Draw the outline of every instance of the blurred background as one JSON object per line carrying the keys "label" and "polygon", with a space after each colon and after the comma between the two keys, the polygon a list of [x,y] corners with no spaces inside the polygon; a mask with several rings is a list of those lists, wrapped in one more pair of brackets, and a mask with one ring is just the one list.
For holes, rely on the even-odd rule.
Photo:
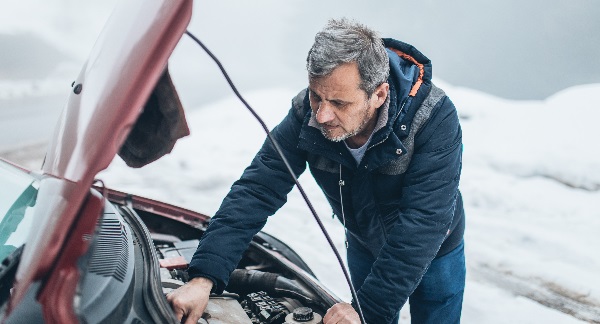
{"label": "blurred background", "polygon": [[[396,38],[414,45],[432,60],[434,76],[451,84],[475,89],[504,98],[524,100],[543,99],[560,90],[575,85],[600,82],[600,5],[594,0],[477,1],[473,0],[439,1],[425,0],[417,3],[406,1],[336,1],[262,0],[248,1],[235,0],[231,1],[196,1],[190,31],[200,38],[220,59],[242,92],[280,86],[299,90],[306,86],[305,57],[315,34],[332,16],[353,18],[378,30],[382,36]],[[116,0],[99,1],[51,0],[26,0],[3,3],[0,14],[0,151],[42,142],[50,135],[57,117],[65,102],[71,83],[77,75],[114,5]],[[231,91],[213,63],[189,38],[184,36],[171,59],[170,67],[184,104],[187,108],[200,108],[205,104],[230,95]]]}

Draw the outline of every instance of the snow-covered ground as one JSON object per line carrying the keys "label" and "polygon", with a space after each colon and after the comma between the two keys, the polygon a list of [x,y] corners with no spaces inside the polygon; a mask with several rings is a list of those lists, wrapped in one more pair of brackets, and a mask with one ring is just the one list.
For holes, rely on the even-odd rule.
{"label": "snow-covered ground", "polygon": [[[468,272],[463,314],[464,323],[576,323],[581,321],[566,312],[588,321],[600,322],[600,174],[599,129],[595,124],[600,116],[600,84],[569,88],[543,101],[507,101],[468,89],[454,87],[439,80],[437,84],[444,88],[458,108],[463,128],[464,152],[461,184],[467,216],[466,249]],[[235,98],[230,98],[189,112],[187,118],[193,135],[180,141],[170,155],[133,173],[118,157],[100,176],[108,186],[176,204],[208,214],[215,213],[234,180],[238,178],[264,140],[265,135],[259,125]],[[319,279],[343,299],[349,300],[350,294],[334,256],[295,188],[284,207],[270,219],[264,230],[277,236],[297,251],[313,269]],[[272,129],[286,113],[297,90],[283,89],[267,89],[247,94],[247,99]],[[338,221],[331,218],[331,209],[308,172],[299,178],[343,256],[343,231]],[[410,317],[405,307],[402,319]]]}

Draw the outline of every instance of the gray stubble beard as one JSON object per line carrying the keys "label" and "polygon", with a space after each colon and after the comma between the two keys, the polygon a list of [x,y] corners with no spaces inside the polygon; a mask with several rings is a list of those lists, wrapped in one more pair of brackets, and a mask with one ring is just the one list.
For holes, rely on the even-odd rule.
{"label": "gray stubble beard", "polygon": [[367,109],[365,109],[365,114],[363,115],[363,119],[358,127],[351,131],[341,135],[333,138],[329,136],[327,131],[325,130],[321,124],[318,124],[319,129],[324,137],[331,141],[336,142],[340,142],[345,140],[358,134],[363,131],[365,127],[370,119],[369,117],[368,119],[368,102],[365,102],[365,107],[367,107]]}

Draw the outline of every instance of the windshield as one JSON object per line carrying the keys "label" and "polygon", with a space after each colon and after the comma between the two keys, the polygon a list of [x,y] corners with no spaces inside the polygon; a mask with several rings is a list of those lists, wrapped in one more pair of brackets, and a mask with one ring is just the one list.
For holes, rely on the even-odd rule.
{"label": "windshield", "polygon": [[0,161],[0,261],[3,260],[15,250],[24,244],[27,237],[32,226],[32,217],[38,190],[38,180],[27,173],[3,161]]}

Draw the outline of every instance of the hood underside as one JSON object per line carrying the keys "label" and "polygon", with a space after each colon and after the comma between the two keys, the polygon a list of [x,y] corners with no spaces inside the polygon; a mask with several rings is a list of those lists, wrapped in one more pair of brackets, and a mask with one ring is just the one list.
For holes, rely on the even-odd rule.
{"label": "hood underside", "polygon": [[[74,83],[66,106],[61,115],[53,137],[50,142],[42,171],[44,175],[38,191],[39,208],[35,209],[36,228],[28,237],[16,278],[11,304],[17,304],[32,283],[43,278],[51,271],[70,231],[81,217],[99,218],[99,214],[83,214],[80,210],[90,193],[90,189],[97,173],[108,166],[122,146],[139,116],[157,84],[170,83],[166,69],[168,59],[186,29],[192,15],[192,0],[128,0],[119,2],[97,40],[87,61]],[[176,135],[184,134],[188,127],[182,127]],[[182,111],[177,99],[175,111]]]}

